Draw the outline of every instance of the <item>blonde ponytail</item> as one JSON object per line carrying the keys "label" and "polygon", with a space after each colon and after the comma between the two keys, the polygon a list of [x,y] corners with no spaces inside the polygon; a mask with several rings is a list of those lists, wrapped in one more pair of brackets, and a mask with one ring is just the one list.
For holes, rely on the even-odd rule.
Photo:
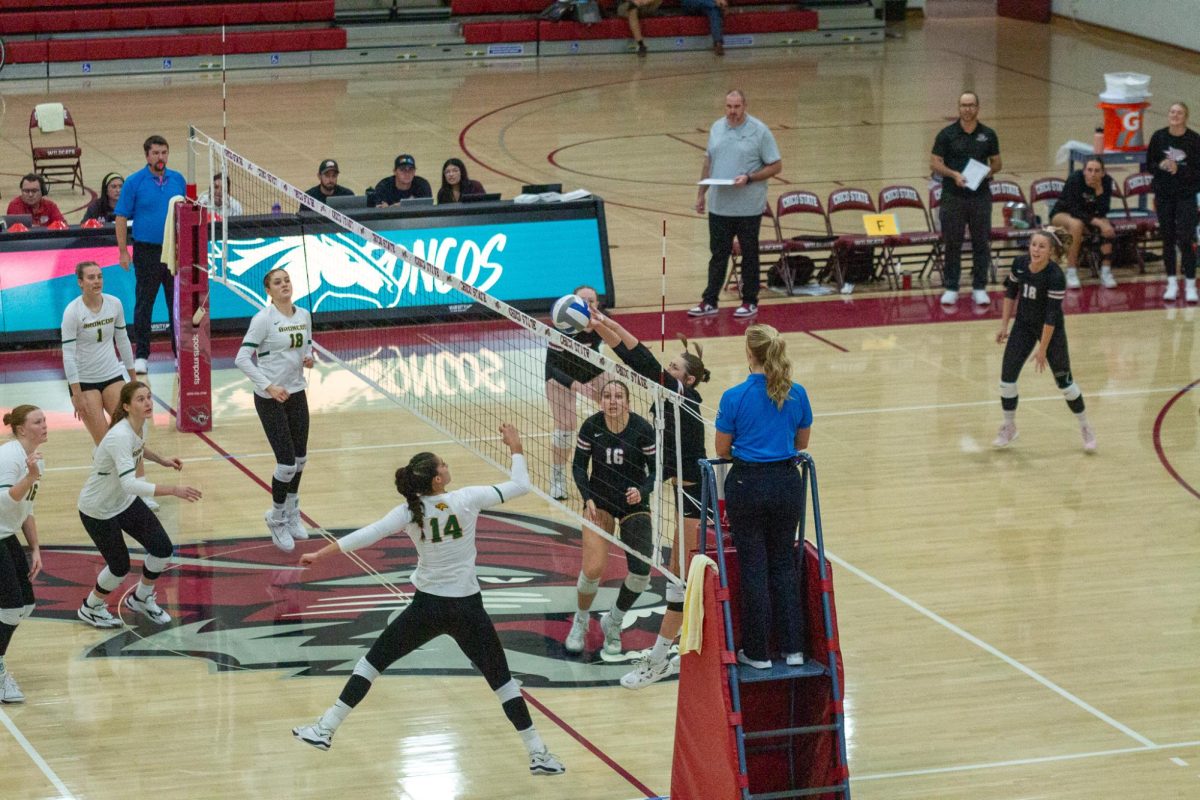
{"label": "blonde ponytail", "polygon": [[756,360],[763,368],[767,383],[767,394],[780,410],[783,406],[792,388],[791,364],[786,351],[786,342],[775,327],[764,324],[754,324],[747,330],[746,339],[747,347]]}

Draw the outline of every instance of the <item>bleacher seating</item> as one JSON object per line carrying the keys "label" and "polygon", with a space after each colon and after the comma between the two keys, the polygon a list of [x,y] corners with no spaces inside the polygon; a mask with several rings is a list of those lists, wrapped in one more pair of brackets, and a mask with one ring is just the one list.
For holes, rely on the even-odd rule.
{"label": "bleacher seating", "polygon": [[[264,2],[160,2],[156,0],[121,0],[107,3],[100,0],[41,0],[38,10],[31,10],[27,0],[0,0],[0,31],[11,37],[5,41],[7,63],[19,64],[192,56],[345,49],[346,31],[333,27],[335,0],[268,0]],[[293,28],[244,30],[241,26],[300,26]],[[224,43],[217,28],[228,25]],[[202,32],[186,32],[190,28],[215,29]],[[119,31],[129,35],[111,35]]]}

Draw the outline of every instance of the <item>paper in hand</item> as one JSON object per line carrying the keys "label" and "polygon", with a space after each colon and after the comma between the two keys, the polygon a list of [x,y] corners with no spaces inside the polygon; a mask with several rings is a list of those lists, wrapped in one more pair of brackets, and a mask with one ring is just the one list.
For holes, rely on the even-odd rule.
{"label": "paper in hand", "polygon": [[961,172],[968,188],[973,191],[977,189],[990,172],[990,168],[986,165],[974,159],[970,159],[967,164]]}
{"label": "paper in hand", "polygon": [[698,185],[705,186],[731,186],[736,182],[732,179],[706,178],[698,182]]}

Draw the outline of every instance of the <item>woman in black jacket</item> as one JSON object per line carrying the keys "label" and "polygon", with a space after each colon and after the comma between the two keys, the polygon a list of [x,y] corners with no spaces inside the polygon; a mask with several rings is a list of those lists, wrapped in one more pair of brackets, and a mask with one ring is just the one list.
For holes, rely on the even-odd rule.
{"label": "woman in black jacket", "polygon": [[1105,288],[1114,288],[1118,285],[1111,272],[1112,255],[1115,232],[1107,217],[1115,191],[1114,180],[1105,173],[1105,166],[1100,158],[1094,157],[1085,161],[1083,170],[1071,174],[1050,213],[1051,225],[1065,229],[1070,234],[1071,240],[1066,256],[1066,284],[1069,289],[1079,289],[1078,258],[1082,243],[1088,230],[1096,230],[1102,238],[1101,281]]}
{"label": "woman in black jacket", "polygon": [[1174,302],[1178,296],[1176,248],[1178,248],[1183,272],[1186,301],[1194,304],[1199,300],[1196,285],[1195,229],[1198,221],[1197,194],[1200,189],[1200,135],[1187,127],[1189,111],[1183,102],[1175,102],[1168,111],[1168,126],[1157,131],[1152,135],[1147,152],[1146,170],[1153,174],[1152,184],[1155,194],[1156,209],[1163,246],[1163,257],[1168,283],[1162,299],[1168,302]]}

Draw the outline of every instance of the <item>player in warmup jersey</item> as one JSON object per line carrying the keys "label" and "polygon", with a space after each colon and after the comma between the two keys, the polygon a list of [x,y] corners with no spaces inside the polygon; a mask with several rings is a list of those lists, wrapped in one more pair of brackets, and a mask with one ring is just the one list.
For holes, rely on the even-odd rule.
{"label": "player in warmup jersey", "polygon": [[[699,493],[701,479],[699,461],[706,458],[704,421],[700,413],[701,397],[695,385],[709,380],[710,374],[703,364],[701,347],[695,344],[696,353],[690,352],[688,340],[679,334],[684,350],[668,361],[665,371],[649,349],[611,317],[605,317],[598,308],[592,308],[594,329],[622,360],[640,374],[681,395],[684,399],[679,410],[679,445],[676,449],[675,414],[669,406],[665,411],[663,442],[663,478],[679,483],[681,491],[677,495],[684,526],[682,542],[677,537],[672,546],[673,568],[680,577],[685,576],[688,568],[687,555],[697,547],[701,511]],[[655,645],[620,682],[625,688],[638,689],[679,672],[678,656],[671,657],[670,648],[682,625],[685,585],[668,582],[666,589],[667,608]]]}
{"label": "player in warmup jersey", "polygon": [[[551,442],[552,458],[552,474],[550,494],[555,500],[565,500],[567,495],[566,466],[576,434],[578,419],[576,409],[576,394],[585,395],[595,401],[604,370],[552,343],[547,350],[545,365],[545,388],[554,423]],[[590,329],[570,336],[593,350],[598,350],[602,341],[597,333]],[[598,305],[598,294],[592,286],[580,285],[573,292],[590,305]]]}
{"label": "player in warmup jersey", "polygon": [[302,523],[298,503],[298,491],[307,456],[309,417],[304,369],[313,366],[310,312],[292,304],[292,286],[288,272],[277,268],[268,272],[262,281],[271,302],[254,316],[234,362],[253,383],[255,407],[276,460],[271,482],[272,506],[265,518],[273,543],[286,553],[294,550],[294,540],[310,538]]}
{"label": "player in warmup jersey", "polygon": [[[652,550],[652,528],[649,510],[649,497],[655,483],[654,462],[656,450],[654,429],[645,419],[629,410],[629,388],[619,380],[607,380],[601,392],[601,412],[589,417],[580,428],[573,464],[574,480],[585,503],[584,515],[586,519],[611,534],[619,521],[621,541],[637,553],[650,557]],[[586,527],[582,530],[582,563],[577,585],[577,610],[564,644],[566,651],[573,653],[582,653],[590,621],[590,609],[607,561],[609,547],[606,539]],[[650,583],[650,567],[647,562],[627,552],[627,574],[612,608],[601,616],[600,625],[604,635],[604,652],[610,655],[620,655],[623,617]]]}
{"label": "player in warmup jersey", "polygon": [[[63,312],[61,335],[64,369],[76,418],[82,421],[97,445],[108,431],[109,421],[116,409],[122,386],[134,375],[133,351],[128,337],[122,304],[118,298],[103,293],[103,271],[95,261],[77,263],[75,272],[82,295],[72,301]],[[160,507],[153,499],[147,498],[147,506],[156,511]],[[139,466],[138,477],[144,476],[144,470]]]}
{"label": "player in warmup jersey", "polygon": [[[3,424],[11,428],[15,439],[0,447],[0,703],[22,703],[26,699],[6,666],[6,653],[18,624],[32,614],[36,602],[31,580],[40,572],[42,564],[36,522],[32,512],[44,467],[38,446],[46,442],[48,431],[45,413],[33,405],[19,405],[3,416]],[[16,535],[19,530],[23,534],[30,548],[30,562],[25,556]]]}
{"label": "player in warmup jersey", "polygon": [[[996,337],[997,343],[1005,344],[1000,385],[1000,394],[1004,421],[993,443],[995,447],[1005,447],[1018,437],[1015,419],[1018,402],[1017,380],[1024,364],[1032,352],[1036,371],[1042,372],[1049,365],[1056,383],[1079,423],[1085,452],[1095,452],[1097,445],[1095,433],[1087,419],[1082,394],[1072,376],[1062,308],[1066,285],[1064,273],[1052,258],[1061,258],[1070,237],[1061,229],[1038,230],[1031,236],[1027,255],[1015,257],[1005,283],[1006,295],[1003,305],[1001,328]],[[1015,304],[1016,318],[1009,332]]]}
{"label": "player in warmup jersey", "polygon": [[193,502],[201,498],[201,491],[187,486],[155,485],[136,477],[136,468],[143,457],[177,471],[183,467],[180,459],[160,457],[145,446],[145,422],[152,415],[153,403],[149,388],[138,380],[124,384],[110,429],[96,449],[91,472],[80,494],[78,508],[85,529],[107,564],[97,576],[95,585],[76,614],[81,620],[99,628],[119,627],[122,622],[108,611],[106,597],[122,583],[130,568],[130,555],[122,536],[123,531],[145,548],[141,581],[125,599],[126,607],[161,625],[170,622],[170,615],[157,604],[154,583],[168,564],[174,546],[159,520],[144,504],[143,497],[171,495]]}
{"label": "player in warmup jersey", "polygon": [[519,432],[506,423],[499,430],[512,455],[511,480],[492,486],[470,486],[447,492],[451,477],[449,466],[434,453],[419,453],[395,473],[396,490],[406,499],[383,518],[301,558],[300,566],[309,566],[330,555],[369,546],[391,534],[405,532],[417,549],[417,564],[411,579],[416,590],[409,606],[389,624],[355,668],[337,700],[314,724],[292,729],[295,738],[323,750],[329,750],[334,732],[366,695],[378,676],[396,661],[440,635],[449,635],[482,673],[529,751],[529,771],[535,775],[560,775],[566,768],[546,747],[533,724],[517,681],[511,676],[505,653],[493,624],[485,610],[476,571],[476,524],[481,511],[528,493],[531,487]]}

